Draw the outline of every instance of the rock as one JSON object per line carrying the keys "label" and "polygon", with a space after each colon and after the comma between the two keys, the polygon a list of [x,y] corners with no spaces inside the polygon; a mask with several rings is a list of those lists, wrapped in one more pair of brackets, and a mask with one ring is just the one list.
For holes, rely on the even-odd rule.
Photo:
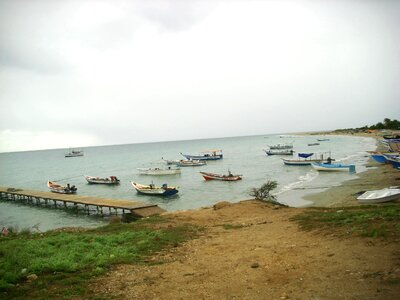
{"label": "rock", "polygon": [[39,279],[37,278],[39,277],[35,274],[31,274],[26,277],[29,282]]}
{"label": "rock", "polygon": [[222,208],[227,207],[233,205],[230,202],[226,201],[221,201],[223,202],[216,203],[213,207],[214,210],[218,210]]}
{"label": "rock", "polygon": [[256,263],[251,264],[251,268],[258,268],[260,266],[259,263],[255,262]]}

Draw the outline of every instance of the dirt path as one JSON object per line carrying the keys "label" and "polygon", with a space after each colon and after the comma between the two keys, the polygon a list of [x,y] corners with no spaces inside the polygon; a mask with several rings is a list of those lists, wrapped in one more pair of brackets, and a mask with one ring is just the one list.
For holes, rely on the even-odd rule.
{"label": "dirt path", "polygon": [[279,208],[257,201],[244,201],[237,204],[191,211],[171,213],[173,222],[197,224],[206,227],[205,233],[199,238],[157,256],[153,259],[165,263],[151,266],[125,265],[118,267],[105,276],[92,283],[90,287],[96,294],[118,299],[318,299],[399,299],[400,291],[400,255],[399,240],[395,243],[386,243],[377,240],[353,238],[346,239],[314,232],[300,231],[296,223],[289,220],[291,216],[300,213],[301,209]]}

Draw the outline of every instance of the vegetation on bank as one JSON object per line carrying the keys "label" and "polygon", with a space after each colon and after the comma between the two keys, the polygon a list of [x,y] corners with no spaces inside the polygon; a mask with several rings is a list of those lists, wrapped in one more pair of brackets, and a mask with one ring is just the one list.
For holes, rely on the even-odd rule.
{"label": "vegetation on bank", "polygon": [[176,246],[180,243],[197,236],[200,229],[190,225],[172,226],[160,226],[166,218],[155,217],[128,224],[118,223],[90,230],[78,229],[51,231],[44,233],[30,233],[26,231],[19,234],[11,234],[6,237],[0,237],[0,297],[4,299],[21,299],[25,298],[34,299],[68,299],[76,297],[87,297],[86,290],[87,280],[102,274],[114,265],[125,263],[149,263],[146,259],[151,255],[165,248]]}
{"label": "vegetation on bank", "polygon": [[388,118],[384,118],[383,122],[379,122],[376,124],[369,126],[367,125],[362,127],[356,128],[338,129],[334,132],[351,131],[360,132],[364,132],[370,130],[400,130],[400,121],[396,120],[397,119],[392,120]]}
{"label": "vegetation on bank", "polygon": [[376,238],[380,237],[395,240],[400,238],[400,205],[381,205],[377,206],[348,207],[344,208],[311,208],[291,219],[298,222],[302,229],[307,230],[314,230],[330,234],[341,235],[362,236]]}

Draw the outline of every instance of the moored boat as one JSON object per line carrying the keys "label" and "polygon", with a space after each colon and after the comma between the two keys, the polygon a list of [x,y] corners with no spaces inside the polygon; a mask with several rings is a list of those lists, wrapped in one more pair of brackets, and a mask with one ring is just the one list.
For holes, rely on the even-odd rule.
{"label": "moored boat", "polygon": [[84,154],[83,150],[71,149],[70,149],[68,153],[65,153],[65,157],[77,157],[84,156]]}
{"label": "moored boat", "polygon": [[163,186],[157,186],[152,183],[149,185],[145,185],[133,182],[131,182],[132,186],[135,188],[138,193],[147,195],[164,196],[170,196],[174,195],[178,193],[178,191],[177,187],[169,186],[166,184],[161,185]]}
{"label": "moored boat", "polygon": [[229,170],[227,175],[223,174],[218,174],[206,172],[200,172],[205,180],[210,181],[208,180],[213,180],[230,181],[235,181],[240,180],[242,179],[242,175],[233,175]]}
{"label": "moored boat", "polygon": [[298,166],[307,166],[312,164],[310,163],[317,163],[326,162],[330,156],[330,153],[324,155],[324,153],[322,154],[317,158],[317,156],[313,153],[298,153],[298,155],[299,159],[282,159],[285,165]]}
{"label": "moored boat", "polygon": [[174,168],[168,167],[166,168],[137,168],[140,174],[145,175],[171,175],[180,174],[181,172],[180,168]]}
{"label": "moored boat", "polygon": [[91,176],[86,175],[83,177],[85,177],[88,182],[88,183],[95,184],[101,184],[112,185],[119,184],[120,182],[120,180],[115,176],[111,176],[108,178],[103,178]]}
{"label": "moored boat", "polygon": [[392,188],[391,186],[390,188],[386,188],[379,190],[366,191],[358,197],[357,198],[358,201],[365,204],[379,203],[398,200],[400,199],[400,189],[396,187]]}
{"label": "moored boat", "polygon": [[400,169],[400,158],[398,157],[392,157],[386,156],[387,162],[391,164],[394,168],[399,169]]}
{"label": "moored boat", "polygon": [[206,161],[196,160],[179,160],[176,165],[179,167],[186,167],[197,166],[201,166],[206,165]]}
{"label": "moored boat", "polygon": [[313,146],[320,145],[320,143],[309,143],[308,146]]}
{"label": "moored boat", "polygon": [[180,153],[189,160],[218,160],[223,158],[222,150],[206,150],[208,151],[204,151],[199,155],[192,155],[186,154]]}
{"label": "moored boat", "polygon": [[291,149],[274,150],[268,149],[270,150],[264,150],[265,152],[268,156],[277,155],[293,155],[294,151]]}
{"label": "moored boat", "polygon": [[77,189],[74,185],[72,186],[70,186],[70,184],[65,185],[67,186],[63,186],[53,181],[49,181],[48,180],[47,185],[51,192],[65,194],[72,194],[76,193]]}
{"label": "moored boat", "polygon": [[274,150],[275,150],[292,149],[293,147],[293,143],[289,143],[291,144],[284,144],[268,145],[269,149]]}
{"label": "moored boat", "polygon": [[318,171],[345,171],[347,172],[354,173],[356,172],[355,165],[351,164],[342,164],[336,163],[338,164],[326,163],[313,163],[311,164],[314,169]]}

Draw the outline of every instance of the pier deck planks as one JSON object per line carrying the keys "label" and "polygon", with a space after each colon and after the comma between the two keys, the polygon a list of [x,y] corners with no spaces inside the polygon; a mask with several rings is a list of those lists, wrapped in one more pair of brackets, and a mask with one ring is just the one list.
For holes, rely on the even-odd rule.
{"label": "pier deck planks", "polygon": [[84,196],[73,194],[59,194],[51,192],[47,192],[21,189],[17,188],[0,187],[0,193],[5,193],[23,196],[33,197],[52,200],[68,202],[68,203],[106,207],[129,210],[133,213],[143,216],[143,217],[164,212],[164,210],[156,205],[143,203],[144,202],[130,200],[120,199],[98,198],[99,197]]}

